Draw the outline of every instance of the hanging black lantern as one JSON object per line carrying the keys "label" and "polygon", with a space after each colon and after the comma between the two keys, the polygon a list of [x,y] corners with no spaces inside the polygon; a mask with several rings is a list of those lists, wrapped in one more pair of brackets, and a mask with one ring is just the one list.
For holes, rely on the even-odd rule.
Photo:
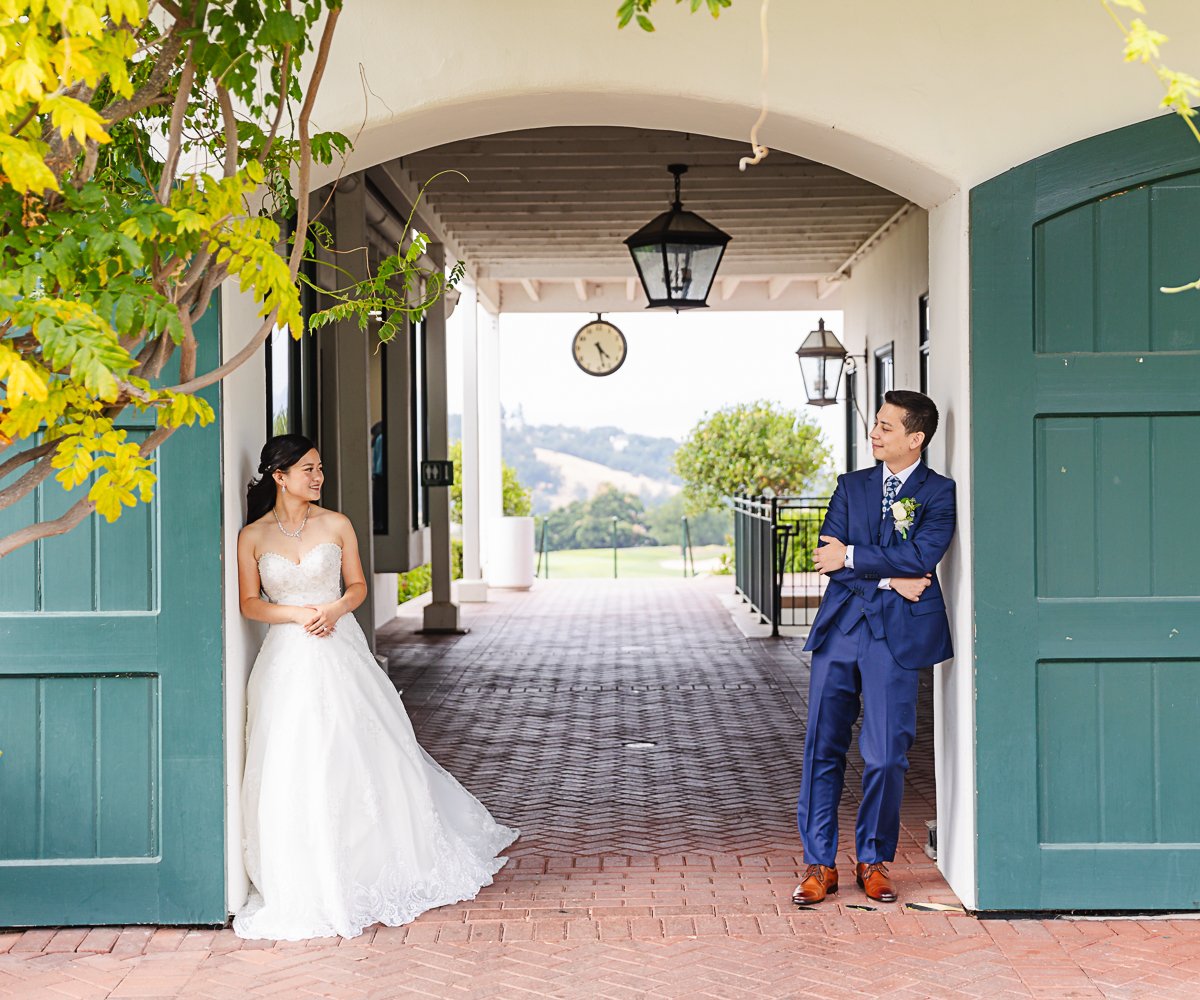
{"label": "hanging black lantern", "polygon": [[674,176],[674,202],[669,211],[662,213],[624,241],[629,248],[650,308],[667,306],[676,309],[704,307],[725,249],[731,237],[692,212],[683,210],[680,195],[680,176],[688,170],[684,164],[673,164],[667,168]]}
{"label": "hanging black lantern", "polygon": [[808,403],[815,406],[826,406],[835,403],[842,373],[848,358],[847,351],[832,331],[825,330],[822,317],[817,330],[811,331],[796,353],[800,364]]}

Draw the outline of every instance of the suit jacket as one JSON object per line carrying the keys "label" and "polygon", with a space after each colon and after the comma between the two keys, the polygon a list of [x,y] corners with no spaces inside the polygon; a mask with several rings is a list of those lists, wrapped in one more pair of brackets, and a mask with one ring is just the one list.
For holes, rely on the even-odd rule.
{"label": "suit jacket", "polygon": [[[922,462],[907,478],[896,499],[912,498],[919,504],[905,539],[895,529],[891,513],[882,519],[883,465],[840,475],[820,533],[854,546],[853,569],[844,568],[830,573],[827,589],[809,634],[805,650],[818,650],[832,627],[846,631],[864,617],[877,638],[885,638],[893,657],[902,667],[913,669],[931,666],[953,656],[946,607],[935,569],[951,542],[956,527],[956,490],[954,481],[931,470]],[[892,590],[879,590],[878,581],[884,577],[919,577],[932,572],[932,582],[915,604]]]}

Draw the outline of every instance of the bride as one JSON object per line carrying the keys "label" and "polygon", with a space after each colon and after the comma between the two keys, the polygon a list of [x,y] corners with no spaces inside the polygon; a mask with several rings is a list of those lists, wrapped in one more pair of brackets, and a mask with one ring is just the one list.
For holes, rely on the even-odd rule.
{"label": "bride", "polygon": [[260,477],[249,488],[247,522],[238,539],[240,606],[245,617],[271,625],[248,682],[247,756],[242,791],[245,863],[254,888],[232,925],[240,937],[293,940],[329,935],[356,936],[372,923],[403,925],[428,909],[475,897],[507,860],[497,856],[519,833],[496,823],[483,805],[420,748],[398,694],[376,662],[351,612],[365,600],[366,587],[353,528],[347,517],[316,505],[324,479],[319,454],[307,438],[291,434],[272,437],[261,450]]}

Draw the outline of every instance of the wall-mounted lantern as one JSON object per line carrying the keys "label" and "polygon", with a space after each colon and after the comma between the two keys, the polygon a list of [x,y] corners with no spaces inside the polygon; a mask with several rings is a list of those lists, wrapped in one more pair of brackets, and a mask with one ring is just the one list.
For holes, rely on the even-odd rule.
{"label": "wall-mounted lantern", "polygon": [[815,406],[826,406],[835,403],[843,371],[848,364],[853,371],[854,362],[834,333],[824,328],[824,322],[821,318],[817,329],[810,332],[796,353],[800,365],[808,403]]}

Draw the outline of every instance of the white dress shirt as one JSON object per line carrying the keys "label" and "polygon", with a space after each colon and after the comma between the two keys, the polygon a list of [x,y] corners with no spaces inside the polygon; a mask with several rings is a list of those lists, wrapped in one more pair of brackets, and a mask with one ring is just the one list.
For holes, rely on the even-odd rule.
{"label": "white dress shirt", "polygon": [[[904,484],[920,463],[920,458],[902,471],[893,472],[885,465],[882,481],[882,490],[880,495],[881,515],[882,520],[882,503],[887,494],[887,480],[894,475],[900,481],[896,491],[896,497],[902,491]],[[849,544],[846,548],[845,568],[854,569],[854,546]],[[879,589],[891,590],[891,578],[881,578],[878,583]]]}

